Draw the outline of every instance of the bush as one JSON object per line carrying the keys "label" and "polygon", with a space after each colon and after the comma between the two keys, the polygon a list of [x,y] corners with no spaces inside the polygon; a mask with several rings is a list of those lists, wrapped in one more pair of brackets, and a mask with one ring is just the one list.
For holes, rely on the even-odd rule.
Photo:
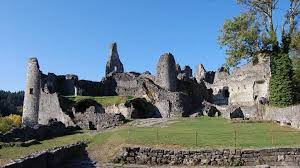
{"label": "bush", "polygon": [[12,129],[12,128],[16,128],[21,126],[22,121],[21,116],[12,114],[13,115],[8,115],[10,116],[0,118],[0,132],[3,133],[4,133]]}

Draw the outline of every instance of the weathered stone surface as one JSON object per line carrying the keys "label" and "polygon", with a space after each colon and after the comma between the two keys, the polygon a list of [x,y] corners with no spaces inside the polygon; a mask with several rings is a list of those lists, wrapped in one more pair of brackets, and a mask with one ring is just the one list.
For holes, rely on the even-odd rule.
{"label": "weathered stone surface", "polygon": [[118,113],[105,113],[105,109],[99,104],[96,101],[88,99],[87,99],[80,101],[74,105],[73,110],[74,121],[76,125],[83,129],[100,130],[102,129],[114,127],[122,124],[125,122],[125,118],[122,114]]}
{"label": "weathered stone surface", "polygon": [[216,72],[215,77],[213,84],[208,86],[213,89],[214,99],[215,104],[220,105],[225,105],[248,106],[253,106],[259,103],[259,99],[263,97],[268,99],[269,93],[269,81],[271,76],[270,63],[271,62],[267,59],[263,60],[258,62],[259,63],[250,62],[238,68],[234,69],[230,76],[226,69],[222,67]]}
{"label": "weathered stone surface", "polygon": [[205,80],[205,77],[206,71],[203,65],[204,64],[200,64],[196,65],[196,68],[195,77],[198,83],[199,83],[204,80]]}
{"label": "weathered stone surface", "polygon": [[156,79],[156,83],[161,87],[169,91],[176,91],[177,83],[177,76],[175,59],[171,53],[166,53],[161,56],[158,62],[156,71],[157,71]]}
{"label": "weathered stone surface", "polygon": [[265,110],[263,114],[263,119],[266,120],[271,120],[276,121],[282,124],[283,125],[289,125],[294,128],[300,128],[300,112],[299,114],[300,109],[300,105],[295,105],[297,106],[292,106],[284,108],[273,107],[265,106]]}
{"label": "weathered stone surface", "polygon": [[114,114],[100,113],[97,117],[97,124],[96,126],[97,130],[101,130],[114,127],[121,125],[125,123],[125,117],[121,114]]}
{"label": "weathered stone surface", "polygon": [[38,124],[39,104],[41,85],[41,73],[39,69],[39,64],[37,58],[30,58],[28,62],[27,69],[26,83],[24,99],[23,110],[22,123],[27,126],[34,126]]}
{"label": "weathered stone surface", "polygon": [[108,106],[103,109],[105,109],[105,113],[112,114],[121,114],[127,119],[131,119],[131,115],[134,110],[135,110],[134,108],[130,106],[131,107],[126,107],[125,104],[121,104],[117,105],[114,105]]}
{"label": "weathered stone surface", "polygon": [[[107,77],[102,80],[103,86],[105,88],[105,95],[133,96],[138,97],[146,97],[147,101],[153,104],[162,100],[166,100],[170,102],[171,108],[172,110],[170,116],[181,116],[185,113],[189,113],[191,104],[190,99],[187,93],[192,93],[192,94],[201,92],[199,87],[195,87],[195,90],[198,89],[200,90],[194,92],[190,90],[193,90],[192,84],[186,83],[186,88],[184,83],[180,84],[180,92],[171,92],[160,87],[156,85],[154,81],[142,75],[126,73],[117,73]],[[197,99],[198,102],[204,99]],[[205,91],[204,93],[206,93],[206,88]],[[202,95],[199,96],[202,98]]]}
{"label": "weathered stone surface", "polygon": [[185,67],[184,65],[184,68],[182,72],[185,74],[187,78],[191,78],[193,76],[192,72],[192,68],[191,70],[190,66],[186,65]]}
{"label": "weathered stone surface", "polygon": [[128,100],[125,104],[125,106],[132,109],[130,118],[132,119],[155,118],[161,117],[161,115],[159,112],[158,108],[153,105],[153,104],[149,102],[144,98],[134,98],[136,99]]}
{"label": "weathered stone surface", "polygon": [[163,100],[156,102],[155,105],[158,109],[158,110],[160,113],[162,118],[168,118],[172,115],[170,114],[171,112],[171,105],[170,101],[166,100]]}
{"label": "weathered stone surface", "polygon": [[176,64],[176,69],[177,75],[181,73],[182,69],[181,71],[181,66],[178,64]]}
{"label": "weathered stone surface", "polygon": [[49,121],[54,120],[60,121],[66,125],[67,126],[74,126],[74,122],[72,121],[71,117],[64,112],[63,111],[60,105],[60,102],[59,97],[57,93],[46,93],[42,91],[41,90],[41,95],[39,103],[39,124],[45,125],[49,124]]}
{"label": "weathered stone surface", "polygon": [[[232,166],[260,166],[264,165],[268,167],[267,165],[278,166],[283,166],[281,165],[290,166],[300,166],[300,162],[296,161],[300,159],[300,155],[292,151],[298,151],[298,148],[285,148],[283,154],[275,154],[283,150],[280,148],[276,149],[272,149],[242,150],[243,151],[226,149],[222,150],[209,150],[187,151],[173,151],[160,149],[144,148],[133,148],[127,147],[122,149],[122,153],[121,153],[115,157],[114,162],[117,163],[133,164],[152,165],[152,166],[161,165],[172,166],[170,165],[187,166],[225,166],[225,167]],[[263,152],[260,151],[264,151],[262,155],[256,155]],[[276,159],[283,155],[280,160]]]}
{"label": "weathered stone surface", "polygon": [[106,65],[106,75],[107,75],[114,72],[119,73],[125,72],[124,71],[123,65],[119,58],[119,55],[117,49],[117,44],[115,43],[113,43],[110,48],[110,53],[109,58]]}
{"label": "weathered stone surface", "polygon": [[204,101],[202,104],[202,106],[203,104],[202,115],[212,117],[220,116],[221,114],[219,110],[212,104],[208,102]]}

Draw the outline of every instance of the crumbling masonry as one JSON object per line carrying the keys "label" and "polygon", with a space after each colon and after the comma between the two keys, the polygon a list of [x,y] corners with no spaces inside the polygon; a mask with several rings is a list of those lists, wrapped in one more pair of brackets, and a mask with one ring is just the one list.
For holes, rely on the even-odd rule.
{"label": "crumbling masonry", "polygon": [[[101,81],[94,81],[80,80],[77,76],[72,74],[62,75],[56,75],[52,73],[44,74],[40,71],[37,58],[30,58],[28,64],[24,104],[23,125],[32,126],[39,124],[47,124],[52,119],[60,121],[67,125],[78,125],[83,128],[92,129],[100,129],[104,127],[114,126],[121,122],[124,118],[146,118],[161,117],[165,118],[177,116],[182,117],[202,115],[217,116],[221,113],[223,117],[230,118],[242,117],[245,118],[253,118],[287,121],[294,122],[290,125],[299,126],[298,119],[293,118],[291,114],[277,116],[269,110],[263,114],[260,108],[262,102],[267,103],[269,93],[268,86],[271,75],[270,70],[270,62],[267,56],[260,54],[258,62],[251,62],[236,69],[231,73],[222,67],[215,71],[206,71],[202,64],[197,65],[194,77],[192,74],[192,69],[187,64],[182,70],[175,60],[174,56],[170,53],[163,54],[159,59],[156,70],[156,76],[151,75],[148,71],[144,73],[132,72],[125,72],[117,50],[117,44],[113,43],[110,48],[110,54],[106,65],[105,76]],[[91,100],[83,101],[66,108],[64,105],[69,103],[63,98],[67,96],[132,96],[134,99],[123,104],[110,106],[105,108],[100,104]]]}

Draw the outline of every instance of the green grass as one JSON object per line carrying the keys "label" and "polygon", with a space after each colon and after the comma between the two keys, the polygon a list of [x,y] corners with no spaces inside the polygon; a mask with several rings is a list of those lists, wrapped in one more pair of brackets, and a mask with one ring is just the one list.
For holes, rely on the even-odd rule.
{"label": "green grass", "polygon": [[79,141],[84,141],[88,140],[88,142],[91,138],[92,137],[88,134],[90,133],[83,132],[79,132],[79,133],[71,135],[67,135],[62,137],[59,137],[48,140],[40,141],[40,144],[29,146],[31,147],[4,147],[0,149],[0,165],[6,164],[7,163],[11,160],[26,156],[32,153],[44,150],[49,149],[60,146],[62,146],[75,143]]}
{"label": "green grass", "polygon": [[[0,163],[6,162],[10,159],[14,159],[31,153],[37,151],[67,144],[73,143],[77,141],[88,139],[90,142],[87,149],[91,158],[103,162],[107,162],[111,160],[115,154],[119,152],[120,148],[124,146],[145,146],[162,148],[181,149],[214,148],[258,148],[281,147],[289,147],[300,146],[300,131],[286,127],[282,127],[275,123],[269,122],[261,122],[257,123],[253,122],[245,123],[233,122],[229,120],[218,118],[200,117],[202,118],[181,118],[170,122],[170,124],[157,125],[150,127],[134,127],[129,124],[118,128],[99,133],[86,131],[83,133],[61,137],[49,140],[42,141],[42,144],[30,146],[26,148],[22,147],[10,147],[0,149]],[[197,143],[196,140],[196,133],[197,135]]]}
{"label": "green grass", "polygon": [[109,133],[96,135],[93,139],[93,143],[102,143],[104,136],[107,140],[107,136],[116,137],[120,137],[126,141],[125,143],[133,145],[146,145],[171,146],[193,148],[249,148],[272,147],[279,147],[300,146],[300,132],[294,129],[286,127],[282,127],[275,123],[265,122],[267,123],[234,123],[228,120],[220,118],[215,118],[201,117],[203,118],[189,119],[181,119],[177,122],[164,127],[156,126],[158,127],[136,128],[125,128]]}
{"label": "green grass", "polygon": [[80,100],[90,99],[94,100],[100,104],[104,107],[110,106],[113,105],[118,105],[124,103],[128,100],[132,99],[134,97],[130,96],[106,96],[100,97],[84,96],[66,96],[68,97],[65,97],[74,102],[82,101]]}

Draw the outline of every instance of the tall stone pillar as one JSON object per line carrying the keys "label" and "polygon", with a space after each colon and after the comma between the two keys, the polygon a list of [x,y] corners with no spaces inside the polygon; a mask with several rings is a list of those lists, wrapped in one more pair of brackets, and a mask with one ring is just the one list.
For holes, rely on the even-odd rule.
{"label": "tall stone pillar", "polygon": [[122,62],[120,60],[117,48],[117,43],[113,43],[113,45],[112,43],[110,49],[110,53],[106,66],[106,75],[107,75],[113,72],[122,73],[124,72],[124,68]]}
{"label": "tall stone pillar", "polygon": [[157,69],[156,83],[161,87],[167,90],[175,92],[177,88],[177,75],[175,59],[171,53],[166,53],[161,56],[157,65]]}
{"label": "tall stone pillar", "polygon": [[30,58],[28,62],[27,68],[27,72],[26,83],[24,99],[23,110],[23,114],[22,121],[23,125],[30,126],[34,126],[38,124],[39,103],[40,98],[41,84],[41,73],[39,69],[39,66],[37,58]]}
{"label": "tall stone pillar", "polygon": [[195,77],[198,83],[201,83],[202,80],[205,80],[205,77],[206,71],[203,65],[204,64],[200,64],[196,65],[196,68]]}

